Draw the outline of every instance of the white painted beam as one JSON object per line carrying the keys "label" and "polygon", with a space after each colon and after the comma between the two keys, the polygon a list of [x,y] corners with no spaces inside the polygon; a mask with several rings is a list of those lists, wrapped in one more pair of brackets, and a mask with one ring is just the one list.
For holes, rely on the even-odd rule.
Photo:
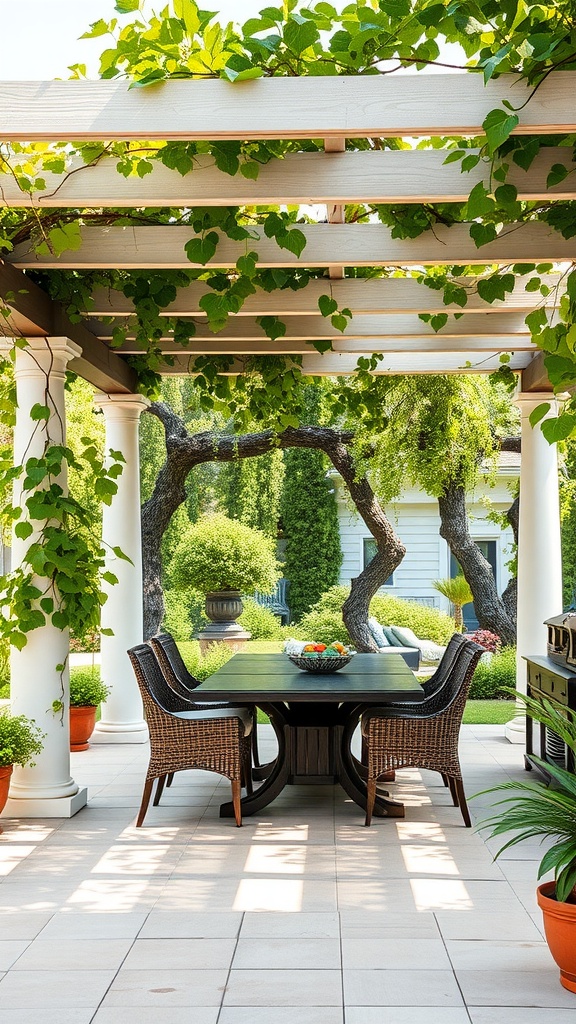
{"label": "white painted beam", "polygon": [[567,100],[576,92],[576,72],[558,71],[547,76],[529,100],[532,89],[513,75],[504,75],[484,85],[481,73],[427,75],[422,73],[383,76],[275,78],[232,84],[219,80],[172,81],[147,89],[130,89],[126,80],[0,82],[0,139],[5,141],[70,140],[319,138],[480,134],[485,114],[508,99],[519,112],[518,134],[569,133],[576,131],[576,107]]}
{"label": "white painted beam", "polygon": [[[343,332],[335,330],[329,319],[321,317],[289,317],[285,320],[286,332],[283,337],[287,340],[325,339],[346,337],[355,338],[380,338],[391,335],[419,338],[430,337],[449,337],[506,336],[513,340],[529,340],[530,334],[523,315],[518,313],[502,313],[489,316],[483,314],[464,314],[458,319],[450,318],[439,334],[428,324],[415,315],[397,315],[392,318],[385,315],[370,316],[360,315],[352,318]],[[195,323],[196,330],[194,340],[214,340],[221,342],[228,340],[245,341],[259,341],[268,339],[266,333],[256,319],[246,317],[242,318],[231,318],[224,328],[216,333],[211,329],[208,320],[202,319]],[[126,320],[103,324],[92,320],[92,328],[101,339],[112,340],[114,327],[126,325]]]}
{"label": "white painted beam", "polygon": [[[433,353],[425,354],[421,352],[388,354],[376,370],[375,374],[488,373],[494,372],[499,367],[499,355],[490,353],[476,353],[465,351],[457,353]],[[305,374],[325,376],[347,375],[355,372],[358,356],[354,354],[335,353],[304,355],[301,367]],[[176,356],[172,364],[161,364],[160,372],[165,375],[186,375],[194,372],[195,356]],[[532,354],[521,352],[512,355],[509,364],[512,370],[520,372],[530,361]],[[246,361],[238,357],[226,373],[233,375],[243,372],[246,367]]]}
{"label": "white painted beam", "polygon": [[[467,174],[461,172],[459,163],[443,164],[449,151],[398,151],[378,151],[297,153],[261,166],[257,181],[249,180],[240,175],[230,176],[218,170],[211,156],[198,157],[193,170],[184,176],[156,162],[153,171],[142,179],[136,176],[126,178],[116,170],[116,160],[108,159],[65,175],[45,174],[46,190],[30,194],[19,189],[13,177],[7,173],[0,175],[0,206],[27,208],[45,206],[52,208],[103,207],[158,207],[324,204],[337,207],[341,204],[443,203],[465,201],[476,182],[489,180],[489,167],[483,162]],[[518,189],[519,199],[532,200],[554,199],[573,200],[576,196],[576,176],[572,173],[559,184],[547,189],[546,180],[552,165],[563,162],[573,173],[576,167],[571,158],[571,150],[564,146],[542,149],[527,172],[511,162],[507,181]],[[340,222],[333,213],[328,220]]]}
{"label": "white painted beam", "polygon": [[[442,291],[433,290],[411,278],[352,279],[332,282],[325,278],[310,281],[305,288],[293,291],[289,288],[268,293],[260,289],[255,295],[248,296],[241,310],[236,316],[240,318],[265,315],[290,316],[318,316],[318,300],[321,295],[330,294],[336,299],[340,308],[350,308],[355,317],[361,314],[387,314],[460,312],[462,308],[454,304],[444,305]],[[540,294],[525,291],[525,279],[518,279],[513,292],[491,304],[478,295],[475,278],[467,277],[454,282],[465,288],[468,294],[467,313],[528,312],[543,301]],[[134,302],[122,293],[111,289],[99,288],[93,293],[93,308],[84,315],[89,317],[126,316],[134,312]],[[176,299],[160,314],[167,316],[177,315],[181,317],[204,315],[198,301],[211,289],[203,282],[192,282],[188,287],[179,289]],[[552,290],[546,301],[547,306],[556,307],[564,288],[558,275],[548,275],[541,278]]]}
{"label": "white painted beam", "polygon": [[[478,249],[470,237],[468,224],[456,224],[449,228],[439,225],[415,239],[394,239],[389,228],[379,224],[331,224],[297,225],[306,236],[307,244],[300,257],[280,248],[274,240],[266,237],[262,227],[254,228],[250,245],[259,255],[258,266],[263,267],[396,266],[505,264],[517,262],[572,261],[576,255],[574,239],[566,239],[542,222],[507,225],[496,239]],[[78,251],[67,251],[58,257],[52,255],[38,256],[28,242],[17,245],[7,261],[20,268],[105,269],[188,269],[198,265],[187,260],[184,245],[194,235],[190,228],[185,226],[121,227],[82,228],[83,241]],[[222,237],[209,267],[231,268],[245,251],[245,243]]]}
{"label": "white painted beam", "polygon": [[[474,338],[444,338],[440,336],[418,338],[402,336],[381,337],[366,339],[360,338],[336,339],[332,340],[332,350],[336,352],[369,355],[375,352],[384,353],[424,353],[447,352],[461,353],[464,349],[467,354],[482,352],[537,351],[535,346],[528,335],[512,337],[498,335]],[[282,338],[275,341],[265,340],[205,340],[191,339],[185,348],[169,340],[161,340],[158,344],[163,355],[180,355],[184,352],[188,354],[219,355],[223,354],[244,355],[297,355],[315,352],[312,340],[293,340]],[[146,349],[132,340],[123,344],[117,351],[123,354],[140,354]]]}

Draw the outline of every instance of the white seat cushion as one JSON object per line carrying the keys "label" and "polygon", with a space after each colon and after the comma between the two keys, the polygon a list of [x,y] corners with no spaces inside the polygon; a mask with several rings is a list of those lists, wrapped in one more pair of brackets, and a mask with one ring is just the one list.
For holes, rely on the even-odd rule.
{"label": "white seat cushion", "polygon": [[192,721],[201,721],[213,719],[239,718],[243,725],[245,735],[250,734],[252,727],[252,712],[248,707],[210,708],[210,704],[206,704],[205,709],[187,711],[175,713],[174,717]]}

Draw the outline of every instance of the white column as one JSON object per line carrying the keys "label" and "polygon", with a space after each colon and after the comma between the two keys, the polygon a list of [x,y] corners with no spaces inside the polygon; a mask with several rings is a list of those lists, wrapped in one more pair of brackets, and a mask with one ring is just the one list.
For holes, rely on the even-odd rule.
{"label": "white column", "polygon": [[[108,598],[102,609],[102,627],[113,629],[113,635],[101,637],[101,665],[102,679],[112,692],[102,708],[101,718],[92,737],[91,743],[139,743],[147,741],[148,733],[137,683],[126,650],[143,641],[143,603],[140,509],[140,485],[138,428],[140,415],[149,403],[145,396],[131,395],[98,395],[94,401],[103,410],[106,426],[106,450],[120,451],[125,459],[122,475],[117,480],[118,490],[110,506],[104,506],[103,523],[103,543],[107,549],[106,568],[118,578],[117,585],[102,584]],[[131,559],[131,563],[114,555],[113,547],[118,547]]]}
{"label": "white column", "polygon": [[[517,396],[516,401],[520,409],[522,427],[521,444],[520,497],[518,543],[517,664],[517,689],[526,693],[526,663],[523,657],[531,655],[546,656],[547,631],[543,620],[562,612],[562,572],[557,453],[556,445],[547,443],[541,430],[541,421],[533,429],[529,420],[532,411],[544,402],[550,403],[549,417],[557,414],[557,405],[549,393],[524,393]],[[519,716],[507,725],[506,736],[512,742],[525,743],[525,719]]]}
{"label": "white column", "polygon": [[[69,678],[68,663],[69,643],[68,630],[60,630],[49,622],[27,634],[28,642],[22,651],[11,648],[11,713],[34,719],[46,735],[42,752],[36,758],[36,767],[14,768],[5,815],[12,817],[70,817],[86,804],[86,790],[78,787],[70,775],[69,729]],[[14,465],[25,463],[28,458],[42,456],[47,436],[52,444],[65,444],[65,411],[64,388],[66,367],[70,359],[81,355],[81,349],[67,338],[31,338],[26,348],[16,350],[15,371],[17,398],[16,423],[14,431]],[[35,531],[25,540],[19,540],[14,534],[12,542],[12,568],[19,566],[28,548],[38,537],[38,521],[30,520]],[[51,411],[46,430],[42,421],[30,419],[30,411],[35,404],[48,405]],[[65,706],[63,712],[53,713],[52,703],[61,700]],[[66,491],[67,483],[64,472],[58,482]],[[15,504],[19,502],[19,482],[16,483],[14,498]],[[11,347],[10,343],[4,342],[3,351]],[[58,671],[56,665],[65,665],[64,671]]]}

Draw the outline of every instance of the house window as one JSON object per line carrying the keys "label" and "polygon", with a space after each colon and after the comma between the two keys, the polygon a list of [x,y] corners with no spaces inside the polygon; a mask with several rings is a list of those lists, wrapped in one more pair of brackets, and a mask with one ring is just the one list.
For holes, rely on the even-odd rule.
{"label": "house window", "polygon": [[[367,566],[377,553],[377,545],[374,538],[363,538],[363,569]],[[385,581],[384,586],[389,587],[394,586],[394,574],[391,574],[389,578]]]}
{"label": "house window", "polygon": [[[475,543],[492,568],[495,580],[497,578],[497,540],[475,540]],[[478,628],[478,621],[475,612],[473,603],[469,603],[463,607],[463,612],[464,626],[466,631],[471,632]],[[452,578],[462,573],[461,566],[451,551],[450,556],[450,577]]]}

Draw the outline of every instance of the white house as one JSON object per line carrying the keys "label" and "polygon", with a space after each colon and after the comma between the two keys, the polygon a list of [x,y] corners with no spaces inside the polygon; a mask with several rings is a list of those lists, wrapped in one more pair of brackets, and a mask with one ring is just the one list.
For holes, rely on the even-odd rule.
{"label": "white house", "polygon": [[[456,575],[458,568],[446,542],[439,534],[440,522],[437,500],[417,488],[405,490],[394,504],[386,507],[386,512],[407,550],[403,561],[380,592],[420,602],[449,612],[449,602],[432,587],[432,580]],[[500,453],[498,468],[493,476],[493,487],[486,478],[479,478],[476,489],[467,502],[470,533],[494,569],[499,593],[506,588],[510,575],[507,565],[512,555],[513,535],[510,526],[504,529],[489,517],[490,508],[498,512],[505,512],[512,503],[514,486],[518,483],[520,468],[520,454]],[[334,475],[343,557],[339,582],[346,584],[361,571],[374,554],[375,543],[364,523],[353,508],[345,486],[339,475]],[[477,624],[472,604],[463,608],[466,628],[475,628]]]}

